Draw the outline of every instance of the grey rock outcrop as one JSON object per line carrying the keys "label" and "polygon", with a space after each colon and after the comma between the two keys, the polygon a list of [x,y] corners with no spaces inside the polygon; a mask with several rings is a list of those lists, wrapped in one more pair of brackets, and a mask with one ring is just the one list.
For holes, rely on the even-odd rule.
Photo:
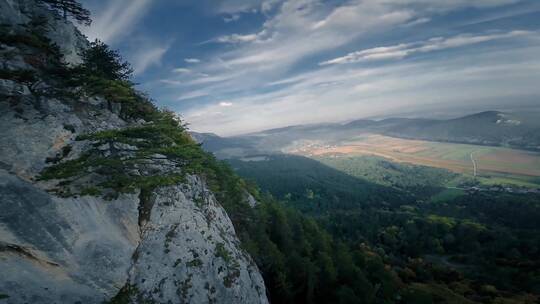
{"label": "grey rock outcrop", "polygon": [[113,297],[127,280],[127,271],[131,265],[131,258],[140,240],[138,222],[137,195],[124,195],[113,201],[105,201],[97,197],[59,198],[48,193],[4,170],[0,170],[0,207],[2,211],[0,215],[0,266],[2,273],[0,280],[0,293],[9,296],[6,303],[96,303],[100,303]]}
{"label": "grey rock outcrop", "polygon": [[[95,148],[91,140],[75,140],[79,135],[140,125],[142,121],[129,121],[120,117],[121,107],[119,103],[98,97],[82,98],[68,102],[55,98],[36,95],[26,84],[13,79],[0,79],[0,287],[1,303],[105,303],[121,292],[129,291],[127,303],[250,303],[267,303],[263,279],[249,255],[242,250],[231,221],[201,176],[187,174],[185,180],[174,185],[159,187],[144,195],[139,191],[119,195],[112,199],[106,199],[101,196],[81,195],[61,197],[52,192],[59,182],[39,180],[40,173],[50,165],[77,159],[91,148],[105,155],[113,150],[129,155],[137,152],[137,147],[118,142],[109,143]],[[75,64],[79,62],[78,53],[88,43],[73,25],[55,17],[50,11],[33,0],[0,0],[0,22],[19,27],[37,14],[46,16],[54,29],[50,38],[59,44],[68,62]],[[143,175],[145,170],[167,174],[179,168],[164,155],[154,154],[138,169]],[[1,57],[2,67],[10,69],[27,68],[25,59],[17,55],[18,49],[10,48],[11,56]],[[3,45],[0,49],[0,54],[10,47]]]}
{"label": "grey rock outcrop", "polygon": [[82,63],[79,55],[80,51],[88,46],[87,40],[73,24],[54,14],[44,5],[41,2],[33,0],[2,0],[0,3],[0,20],[3,24],[7,24],[11,25],[13,30],[20,29],[34,17],[40,16],[46,18],[48,23],[53,30],[47,33],[48,38],[52,40],[55,44],[59,46],[63,53],[67,63],[74,64]]}
{"label": "grey rock outcrop", "polygon": [[201,179],[195,176],[188,176],[187,182],[183,185],[160,188],[152,199],[153,208],[149,220],[143,227],[142,240],[137,250],[133,265],[130,271],[130,286],[135,287],[144,299],[161,303],[201,303],[266,303],[264,284],[257,268],[246,253],[240,249],[240,243],[236,236],[233,225],[223,209]]}

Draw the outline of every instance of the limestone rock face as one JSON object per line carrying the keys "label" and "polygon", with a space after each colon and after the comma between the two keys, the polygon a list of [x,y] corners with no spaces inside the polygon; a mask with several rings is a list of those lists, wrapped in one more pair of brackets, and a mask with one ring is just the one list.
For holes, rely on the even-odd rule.
{"label": "limestone rock face", "polygon": [[130,271],[130,285],[134,287],[144,299],[161,303],[267,303],[262,278],[250,257],[240,249],[240,243],[236,236],[233,225],[223,209],[201,179],[195,176],[188,176],[187,182],[183,185],[160,188],[151,199],[153,207],[149,220],[143,227],[142,240],[137,250],[133,265]]}
{"label": "limestone rock face", "polygon": [[135,290],[130,302],[171,303],[267,303],[263,278],[251,259],[241,248],[230,219],[201,179],[195,176],[188,176],[186,183],[175,186],[160,188],[150,195],[151,210],[148,218],[140,227],[140,200],[137,194],[123,195],[114,201],[105,201],[101,198],[87,196],[75,198],[58,198],[4,170],[0,170],[0,207],[3,211],[0,217],[0,267],[2,271],[0,282],[0,292],[9,296],[7,303],[99,303],[113,298],[125,286]]}
{"label": "limestone rock face", "polygon": [[108,201],[95,197],[61,198],[53,196],[29,183],[4,170],[0,170],[0,260],[0,268],[2,272],[0,279],[0,293],[9,296],[6,303],[96,303],[100,303],[115,296],[119,289],[125,284],[133,253],[140,241],[138,222],[137,195],[124,195],[113,201]]}
{"label": "limestone rock face", "polygon": [[[59,182],[39,180],[40,172],[51,165],[77,159],[92,148],[106,155],[110,149],[135,154],[138,148],[118,141],[97,147],[89,140],[76,140],[78,136],[95,132],[137,126],[145,121],[129,121],[120,117],[122,106],[117,102],[97,97],[66,101],[33,93],[35,89],[15,79],[0,79],[0,293],[3,303],[104,303],[129,290],[125,303],[267,303],[263,279],[249,255],[242,250],[230,219],[200,175],[189,175],[179,184],[158,188],[144,195],[138,190],[106,199],[99,195],[81,195],[61,197],[52,192]],[[34,0],[0,0],[0,23],[11,25],[14,30],[38,14],[49,19],[53,28],[50,38],[59,44],[69,63],[79,63],[78,52],[88,43],[73,25],[55,17],[53,13]],[[18,49],[0,44],[1,67],[8,70],[27,69],[31,67]],[[179,169],[166,155],[154,154],[139,171],[149,170],[166,174]],[[11,56],[3,56],[3,51],[9,51]]]}
{"label": "limestone rock face", "polygon": [[35,17],[42,17],[46,18],[48,23],[55,30],[48,32],[47,36],[56,44],[60,47],[65,57],[66,63],[75,64],[81,63],[81,59],[79,55],[80,51],[88,46],[88,42],[80,32],[73,24],[54,14],[44,5],[40,2],[35,0],[0,0],[0,22],[12,25],[14,29],[21,27]]}
{"label": "limestone rock face", "polygon": [[[0,102],[0,135],[2,139],[0,143],[0,167],[13,172],[22,178],[29,179],[33,178],[47,165],[47,161],[62,156],[71,159],[79,156],[80,152],[85,148],[86,143],[75,141],[76,135],[84,133],[110,129],[115,129],[128,125],[115,114],[106,110],[105,100],[97,103],[86,100],[80,100],[81,108],[75,110],[73,106],[64,104],[57,99],[37,98],[28,95],[24,95],[16,104],[12,105],[5,99]],[[24,84],[14,84],[6,88],[6,92],[13,92],[13,87],[22,86],[21,92],[26,92]],[[62,150],[69,146],[70,150],[68,154]]]}

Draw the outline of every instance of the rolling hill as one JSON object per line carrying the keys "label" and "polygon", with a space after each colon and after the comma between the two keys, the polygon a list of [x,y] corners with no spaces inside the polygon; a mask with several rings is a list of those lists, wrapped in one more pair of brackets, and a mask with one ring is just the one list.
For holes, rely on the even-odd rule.
{"label": "rolling hill", "polygon": [[412,197],[404,192],[390,187],[376,184],[361,178],[357,178],[330,167],[318,161],[306,157],[291,155],[270,155],[261,160],[253,161],[234,159],[227,160],[237,173],[243,177],[255,181],[263,191],[268,191],[279,199],[285,200],[302,210],[317,213],[333,210],[347,210],[361,208],[371,205],[379,205],[385,202],[390,202],[398,204],[412,201]]}
{"label": "rolling hill", "polygon": [[397,137],[413,139],[420,139],[434,141],[453,142],[497,146],[505,146],[509,147],[533,150],[540,150],[540,144],[539,127],[534,121],[525,119],[527,117],[494,111],[487,111],[459,118],[448,120],[435,120],[417,119],[406,121],[396,125],[385,128],[383,134]]}
{"label": "rolling hill", "polygon": [[444,120],[417,118],[391,118],[380,120],[370,120],[364,119],[343,123],[328,123],[292,126],[267,130],[255,133],[225,138],[209,133],[192,133],[197,141],[201,142],[206,149],[214,153],[220,158],[232,158],[261,153],[281,153],[300,142],[307,141],[317,141],[331,144],[350,140],[363,134],[378,134],[400,138],[494,146],[499,146],[536,151],[540,151],[540,124],[534,115],[509,113],[505,113],[497,111],[487,111],[453,119]]}

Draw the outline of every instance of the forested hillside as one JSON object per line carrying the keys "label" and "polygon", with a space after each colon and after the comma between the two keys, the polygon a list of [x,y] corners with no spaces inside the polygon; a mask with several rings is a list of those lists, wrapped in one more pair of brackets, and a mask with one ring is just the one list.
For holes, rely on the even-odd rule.
{"label": "forested hillside", "polygon": [[236,159],[227,160],[229,164],[243,177],[257,182],[257,184],[280,200],[285,201],[288,205],[292,205],[304,212],[319,214],[339,210],[346,210],[362,208],[370,204],[378,204],[388,202],[410,202],[413,198],[402,191],[370,182],[364,179],[359,179],[327,166],[309,158],[291,155],[270,155],[263,161],[244,161]]}
{"label": "forested hillside", "polygon": [[458,177],[459,175],[443,169],[402,163],[393,162],[381,157],[369,156],[344,156],[340,157],[315,157],[316,160],[330,167],[346,173],[352,176],[370,181],[377,184],[410,192],[417,198],[423,197],[428,198],[435,193],[446,187],[447,183]]}
{"label": "forested hillside", "polygon": [[[283,205],[306,212],[334,238],[353,247],[369,246],[393,272],[402,288],[397,302],[404,303],[533,303],[538,300],[540,276],[539,270],[540,260],[540,228],[536,220],[540,215],[540,196],[531,194],[465,193],[431,200],[430,197],[442,189],[445,182],[455,176],[445,170],[396,164],[375,158],[346,159],[332,158],[321,160],[328,164],[357,176],[362,170],[367,169],[365,178],[398,190],[391,190],[351,176],[345,177],[334,170],[314,161],[294,156],[270,156],[266,160],[252,161],[228,160],[239,174],[260,184],[263,190],[283,201]],[[391,196],[402,193],[401,200]],[[352,167],[350,161],[358,162]]]}

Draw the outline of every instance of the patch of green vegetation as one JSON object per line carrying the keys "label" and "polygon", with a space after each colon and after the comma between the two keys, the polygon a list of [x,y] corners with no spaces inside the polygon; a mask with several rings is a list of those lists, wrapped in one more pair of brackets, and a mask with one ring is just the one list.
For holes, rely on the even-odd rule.
{"label": "patch of green vegetation", "polygon": [[531,188],[540,188],[540,178],[536,177],[517,175],[497,173],[490,173],[489,175],[483,174],[477,177],[478,182],[483,185],[488,186],[503,186]]}
{"label": "patch of green vegetation", "polygon": [[486,226],[482,224],[469,219],[464,219],[466,220],[461,221],[460,225],[465,229],[472,231],[478,232],[487,231],[487,227]]}
{"label": "patch of green vegetation", "polygon": [[345,157],[319,157],[314,158],[326,165],[355,177],[365,179],[374,183],[399,189],[418,192],[427,191],[433,191],[429,188],[437,188],[443,186],[457,175],[447,170],[442,169],[416,165],[391,162],[381,157],[371,156],[347,156]]}
{"label": "patch of green vegetation", "polygon": [[0,300],[9,298],[9,295],[5,294],[0,294]]}
{"label": "patch of green vegetation", "polygon": [[86,187],[88,188],[83,188],[80,193],[81,196],[100,196],[102,193],[102,191],[96,187]]}
{"label": "patch of green vegetation", "polygon": [[448,187],[468,187],[477,186],[478,184],[478,180],[471,175],[465,174],[460,174],[462,175],[458,175],[454,178],[448,181],[445,186]]}
{"label": "patch of green vegetation", "polygon": [[139,292],[136,286],[133,286],[128,284],[123,287],[120,290],[110,301],[106,302],[106,304],[127,304],[131,303],[132,298],[135,298],[139,293]]}
{"label": "patch of green vegetation", "polygon": [[127,284],[121,288],[117,295],[110,300],[104,303],[107,304],[128,304],[132,303],[147,304],[157,304],[154,300],[146,297],[142,295],[138,288],[134,285]]}
{"label": "patch of green vegetation", "polygon": [[151,190],[157,187],[178,184],[185,180],[184,174],[178,173],[164,174],[156,172],[156,175],[143,176],[139,175],[133,175],[128,172],[145,159],[114,157],[105,157],[90,153],[86,153],[78,159],[66,161],[46,168],[40,173],[39,180],[64,179],[68,179],[94,172],[103,175],[107,180],[96,185],[83,189],[81,193],[90,195],[100,193],[102,188],[112,189],[120,193],[132,193],[138,189],[142,189]]}
{"label": "patch of green vegetation", "polygon": [[223,243],[217,243],[216,245],[215,252],[215,256],[218,257],[222,258],[226,263],[229,263],[231,261],[231,257],[229,252],[225,247]]}
{"label": "patch of green vegetation", "polygon": [[127,174],[119,174],[112,176],[105,182],[99,184],[100,187],[112,189],[120,193],[134,193],[138,189],[150,191],[156,188],[178,184],[186,180],[185,179],[184,175],[178,174],[144,176],[131,176]]}
{"label": "patch of green vegetation", "polygon": [[439,203],[446,202],[453,199],[457,198],[466,194],[465,190],[452,188],[447,188],[436,194],[430,198],[430,201],[434,203]]}
{"label": "patch of green vegetation", "polygon": [[58,49],[45,34],[48,29],[47,21],[46,17],[40,16],[35,16],[28,23],[24,25],[25,30],[23,31],[18,30],[16,31],[6,26],[0,26],[0,43],[13,46],[23,46],[33,48],[39,50],[42,54],[49,55],[58,55],[59,51]]}
{"label": "patch of green vegetation", "polygon": [[467,194],[464,190],[458,188],[475,186],[480,182],[471,176],[453,173],[448,170],[416,165],[398,163],[392,162],[380,157],[370,156],[352,156],[339,158],[319,157],[316,159],[329,166],[356,177],[365,179],[372,182],[406,191],[413,194],[417,199],[428,200],[434,203],[445,202]]}
{"label": "patch of green vegetation", "polygon": [[203,263],[201,259],[197,258],[194,259],[186,263],[186,266],[189,267],[199,267],[203,265]]}
{"label": "patch of green vegetation", "polygon": [[[186,152],[182,149],[188,146],[195,146],[199,147],[199,145],[195,144],[185,129],[172,113],[167,111],[162,111],[154,113],[156,118],[144,126],[130,127],[123,129],[109,130],[77,136],[77,140],[86,140],[97,141],[96,145],[111,142],[119,142],[133,145],[144,150],[147,154],[152,153],[163,153],[172,156],[177,156],[181,157]],[[197,150],[197,152],[202,152],[202,150]]]}
{"label": "patch of green vegetation", "polygon": [[113,101],[122,105],[121,110],[121,117],[125,119],[143,119],[147,121],[150,121],[155,118],[156,112],[156,108],[150,100],[140,92],[136,91],[133,87],[133,84],[125,80],[114,80],[102,78],[98,76],[92,75],[90,71],[87,71],[79,69],[72,71],[77,74],[75,77],[82,86],[82,92],[88,96],[101,96],[109,101]]}
{"label": "patch of green vegetation", "polygon": [[[144,126],[134,127],[118,130],[110,130],[79,136],[76,140],[89,140],[93,142],[95,148],[84,154],[78,159],[62,162],[46,168],[40,175],[40,180],[61,179],[71,179],[91,173],[96,173],[105,177],[105,181],[93,186],[93,188],[112,189],[120,193],[131,193],[138,189],[152,190],[158,187],[177,184],[185,181],[185,175],[189,173],[204,173],[207,167],[206,163],[214,161],[212,157],[201,150],[200,146],[191,139],[184,128],[171,112],[164,111],[153,113],[157,119]],[[131,174],[138,167],[150,162],[155,154],[165,155],[170,160],[176,162],[179,168],[177,172],[166,174],[159,172],[149,175]],[[97,148],[104,145],[112,146],[116,143],[123,143],[131,145],[138,149],[129,156],[111,153],[105,157]]]}
{"label": "patch of green vegetation", "polygon": [[432,214],[432,215],[427,216],[427,220],[433,224],[440,225],[442,225],[446,227],[446,229],[450,229],[454,227],[456,224],[456,223],[455,219],[443,216],[436,215]]}
{"label": "patch of green vegetation", "polygon": [[83,154],[81,157],[75,160],[70,160],[63,162],[60,164],[51,166],[44,169],[40,174],[39,178],[40,180],[63,179],[69,178],[77,175],[81,175],[85,173],[85,169],[87,169],[87,162],[91,156],[88,154]]}
{"label": "patch of green vegetation", "polygon": [[205,200],[202,196],[197,196],[199,197],[195,197],[193,200],[195,204],[198,208],[202,208],[204,206]]}
{"label": "patch of green vegetation", "polygon": [[402,191],[379,185],[364,179],[357,178],[343,172],[327,166],[315,160],[305,157],[289,155],[273,155],[268,157],[266,161],[249,162],[233,159],[228,162],[235,168],[238,173],[246,178],[253,179],[263,189],[272,193],[276,198],[285,200],[289,206],[293,206],[305,213],[322,214],[329,210],[344,209],[353,209],[373,203],[379,205],[381,201],[404,202],[410,200],[410,196]]}
{"label": "patch of green vegetation", "polygon": [[425,303],[427,304],[436,303],[459,304],[471,304],[476,303],[455,292],[444,286],[436,284],[428,284],[414,283],[405,290],[403,296],[403,303],[410,304],[421,304]]}
{"label": "patch of green vegetation", "polygon": [[20,70],[16,70],[0,69],[0,78],[3,79],[7,79],[22,83],[32,83],[36,81],[36,72],[32,70],[26,69]]}

